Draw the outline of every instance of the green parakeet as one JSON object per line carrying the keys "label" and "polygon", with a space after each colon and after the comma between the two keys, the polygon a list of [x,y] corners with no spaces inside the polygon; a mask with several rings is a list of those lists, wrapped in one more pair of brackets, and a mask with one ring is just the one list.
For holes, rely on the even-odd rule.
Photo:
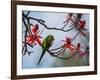
{"label": "green parakeet", "polygon": [[[49,35],[43,41],[42,45],[44,48],[42,48],[42,53],[39,60],[37,65],[40,63],[41,60],[46,52],[46,50],[48,50],[51,47],[54,41],[54,36],[53,35]],[[45,48],[45,49],[44,49]]]}

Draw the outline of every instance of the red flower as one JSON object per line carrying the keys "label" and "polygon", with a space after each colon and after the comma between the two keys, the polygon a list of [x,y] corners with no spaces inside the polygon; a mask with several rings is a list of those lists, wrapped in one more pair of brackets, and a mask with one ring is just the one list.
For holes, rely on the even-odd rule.
{"label": "red flower", "polygon": [[33,42],[35,46],[36,45],[38,44],[36,43],[41,44],[41,42],[40,38],[43,38],[38,35],[39,31],[39,25],[38,24],[34,25],[36,26],[32,25],[31,30],[32,34],[30,34],[30,35],[26,37],[26,43],[33,44]]}
{"label": "red flower", "polygon": [[80,43],[77,43],[77,49],[80,49],[81,45]]}
{"label": "red flower", "polygon": [[80,56],[82,57],[87,53],[83,51],[81,49],[81,44],[79,42],[77,45],[77,50]]}
{"label": "red flower", "polygon": [[76,25],[78,25],[75,27],[79,26],[80,29],[84,29],[84,28],[86,24],[86,20],[82,20],[78,19],[74,16],[75,20],[71,19],[72,22]]}
{"label": "red flower", "polygon": [[[41,43],[40,37],[41,39],[42,37],[35,35],[30,35],[26,37],[26,43],[31,44],[35,43],[33,44],[36,45],[37,45],[38,42],[38,44],[42,44]],[[37,42],[37,43],[36,43],[36,42]]]}
{"label": "red flower", "polygon": [[68,48],[71,52],[75,52],[74,51],[76,47],[71,43],[72,39],[71,38],[67,38],[66,36],[66,40],[61,40],[64,42],[65,42],[63,46],[61,47],[64,47],[65,49]]}
{"label": "red flower", "polygon": [[81,19],[79,22],[79,29],[81,33],[85,36],[86,36],[84,32],[81,30],[87,30],[83,27],[85,27],[86,21],[84,20],[82,21]]}
{"label": "red flower", "polygon": [[78,20],[74,15],[74,17],[76,20],[71,19],[71,20],[75,25],[76,28],[85,36],[86,36],[84,32],[81,30],[87,30],[85,29],[86,21],[84,20]]}
{"label": "red flower", "polygon": [[34,27],[34,24],[31,29],[32,34],[38,34],[39,30],[38,32],[39,28],[39,25],[37,23]]}
{"label": "red flower", "polygon": [[36,43],[41,44],[41,42],[40,38],[43,38],[38,35],[39,31],[39,27],[37,23],[34,27],[34,24],[31,29],[32,34],[30,34],[30,35],[26,37],[26,43],[33,44],[34,42],[34,45],[38,44]]}
{"label": "red flower", "polygon": [[34,40],[33,36],[28,35],[30,36],[26,36],[26,43],[31,44],[35,43],[34,42]]}
{"label": "red flower", "polygon": [[79,27],[80,29],[84,29],[86,22],[85,20],[82,21],[81,19],[79,22]]}

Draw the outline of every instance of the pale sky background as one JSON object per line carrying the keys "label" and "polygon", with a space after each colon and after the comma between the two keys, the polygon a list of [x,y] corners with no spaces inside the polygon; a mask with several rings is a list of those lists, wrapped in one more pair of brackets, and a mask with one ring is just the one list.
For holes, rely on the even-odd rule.
{"label": "pale sky background", "polygon": [[[75,64],[71,64],[69,65],[68,66],[67,61],[59,59],[56,58],[51,56],[50,54],[46,52],[46,53],[42,59],[39,65],[37,67],[37,63],[40,57],[42,50],[42,48],[38,45],[36,46],[33,47],[35,48],[27,48],[31,51],[33,51],[35,52],[31,54],[31,55],[30,57],[27,53],[25,56],[23,56],[22,60],[23,58],[22,62],[23,66],[22,67],[23,69],[38,68],[43,68],[58,67],[72,66],[76,66]],[[60,28],[64,26],[63,22],[65,21],[67,13],[63,12],[59,13],[61,12],[39,12],[33,11],[33,12],[31,11],[29,15],[30,16],[38,19],[42,19],[46,21],[45,24],[49,27],[53,27]],[[50,34],[54,35],[55,41],[54,39],[54,43],[50,49],[56,48],[62,45],[62,44],[61,40],[65,39],[65,36],[73,38],[76,34],[78,31],[74,29],[68,32],[59,31],[53,30],[49,30],[44,27],[40,24],[38,22],[39,26],[40,30],[43,30],[44,29],[43,33],[40,35],[44,38]],[[74,39],[73,44],[75,44],[75,46],[78,42],[82,43],[82,45],[84,48],[89,45],[88,39],[87,41],[85,37],[84,39],[84,35],[83,37],[82,34],[79,34],[75,40]],[[83,14],[82,19],[82,20],[86,20],[86,26],[85,26],[88,30],[89,32],[89,14]],[[88,64],[88,59],[86,56],[82,59],[80,59],[80,66],[84,65],[82,66],[84,66]],[[71,27],[67,27],[69,26],[72,24],[69,23],[69,25],[67,25],[65,29],[69,29]],[[31,23],[36,24],[37,22],[32,20],[31,19]],[[23,30],[25,29],[24,25],[23,27],[22,25]],[[88,38],[88,35],[87,36]],[[43,42],[43,39],[42,40]]]}

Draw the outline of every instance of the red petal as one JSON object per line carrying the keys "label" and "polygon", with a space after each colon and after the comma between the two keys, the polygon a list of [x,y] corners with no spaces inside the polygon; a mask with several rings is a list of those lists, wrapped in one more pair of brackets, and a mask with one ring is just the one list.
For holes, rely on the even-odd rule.
{"label": "red petal", "polygon": [[86,53],[80,50],[79,49],[79,53],[81,57],[85,55]]}
{"label": "red petal", "polygon": [[78,50],[80,48],[81,44],[79,42],[77,45]]}

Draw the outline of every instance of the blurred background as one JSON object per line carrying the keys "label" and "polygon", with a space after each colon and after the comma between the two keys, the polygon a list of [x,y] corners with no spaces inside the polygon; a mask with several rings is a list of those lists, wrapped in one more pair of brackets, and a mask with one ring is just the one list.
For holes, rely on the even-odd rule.
{"label": "blurred background", "polygon": [[[33,51],[30,56],[26,53],[23,57],[22,55],[22,67],[23,69],[38,68],[45,68],[60,67],[64,67],[81,66],[88,66],[89,64],[89,57],[90,56],[86,55],[82,57],[79,57],[77,54],[76,56],[71,58],[67,60],[60,59],[55,57],[52,57],[47,51],[46,53],[43,57],[39,65],[37,65],[39,59],[42,53],[42,49],[40,45],[37,45],[32,48],[28,46],[28,50],[31,51]],[[27,16],[32,17],[37,19],[41,19],[44,20],[46,25],[50,28],[55,28],[53,27],[61,29],[65,24],[64,25],[64,20],[65,22],[69,13],[65,12],[53,12],[37,11],[30,11],[29,15]],[[73,37],[77,34],[78,30],[74,29],[70,31],[66,32],[55,30],[51,30],[47,29],[42,25],[38,23],[38,22],[34,20],[30,20],[30,23],[34,24],[33,25],[37,24],[39,25],[39,29],[40,31],[44,30],[43,31],[40,36],[44,38],[41,39],[41,41],[49,35],[53,35],[55,39],[52,46],[48,49],[54,49],[60,47],[64,42],[61,41],[66,39],[66,37],[75,38]],[[77,46],[77,43],[81,43],[81,44],[83,51],[85,50],[88,45],[89,47],[89,14],[88,13],[82,14],[81,20],[86,20],[86,23],[85,28],[88,30],[85,32],[86,36],[85,38],[80,32],[78,35],[74,40],[72,43],[76,46]],[[70,56],[71,52],[67,49],[62,57],[66,57]],[[70,29],[71,24],[72,26],[72,21],[69,21],[69,22],[67,26],[65,26],[64,30],[66,30]],[[22,30],[25,31],[25,27],[23,23],[22,26]],[[77,16],[78,13],[73,13],[74,16]],[[22,12],[26,14],[29,11],[24,11]],[[23,32],[23,40],[24,42],[24,37],[25,35]],[[76,63],[75,61],[75,57],[77,57]]]}

